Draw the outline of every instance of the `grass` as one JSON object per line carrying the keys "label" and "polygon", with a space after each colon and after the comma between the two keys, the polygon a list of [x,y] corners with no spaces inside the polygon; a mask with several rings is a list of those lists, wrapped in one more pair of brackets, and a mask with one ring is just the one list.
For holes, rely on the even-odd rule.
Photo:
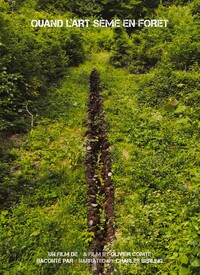
{"label": "grass", "polygon": [[[68,252],[77,251],[81,258],[83,252],[87,251],[91,236],[87,232],[87,189],[84,177],[85,137],[87,114],[87,103],[90,71],[95,67],[100,73],[104,102],[104,109],[111,145],[113,181],[115,188],[115,218],[117,239],[114,245],[115,251],[150,251],[154,258],[164,258],[166,264],[136,265],[115,264],[115,274],[170,274],[174,270],[180,274],[190,274],[190,269],[186,267],[186,261],[197,262],[193,246],[197,240],[198,219],[194,212],[198,209],[197,200],[197,189],[199,176],[197,150],[198,145],[188,148],[180,144],[191,144],[197,137],[195,128],[192,136],[187,133],[192,127],[187,120],[179,121],[180,117],[149,105],[144,98],[143,103],[138,103],[138,88],[140,84],[140,79],[145,79],[145,75],[137,76],[129,74],[126,70],[113,68],[109,63],[109,53],[102,52],[93,55],[83,64],[78,67],[70,68],[59,88],[52,88],[42,100],[37,116],[35,125],[31,132],[21,140],[17,140],[17,146],[11,151],[15,158],[12,164],[12,174],[10,179],[19,194],[20,201],[12,208],[11,212],[4,212],[3,226],[1,237],[5,244],[2,253],[3,270],[6,275],[9,270],[16,274],[22,274],[26,271],[30,274],[89,274],[84,264],[62,265],[36,265],[36,258],[47,258],[47,251],[64,251]],[[8,256],[11,262],[7,261]]]}

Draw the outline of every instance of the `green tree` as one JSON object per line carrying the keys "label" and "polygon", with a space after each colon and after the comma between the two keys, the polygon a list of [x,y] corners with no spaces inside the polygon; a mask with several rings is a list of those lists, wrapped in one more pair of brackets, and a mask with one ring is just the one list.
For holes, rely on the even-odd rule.
{"label": "green tree", "polygon": [[131,40],[129,39],[128,35],[125,30],[126,29],[120,28],[115,28],[114,31],[114,37],[113,35],[114,43],[113,48],[112,55],[110,59],[110,63],[116,67],[124,67],[129,65],[131,61],[130,57],[132,48]]}

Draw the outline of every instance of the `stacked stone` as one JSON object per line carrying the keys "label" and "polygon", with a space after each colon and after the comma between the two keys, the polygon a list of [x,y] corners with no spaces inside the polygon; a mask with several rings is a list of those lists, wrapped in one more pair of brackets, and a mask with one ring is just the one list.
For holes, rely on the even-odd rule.
{"label": "stacked stone", "polygon": [[[100,193],[102,193],[102,187],[101,176],[99,172],[99,157],[101,149],[100,131],[100,117],[102,101],[100,96],[101,90],[99,80],[99,76],[98,72],[94,69],[91,73],[90,78],[90,92],[88,106],[88,128],[87,135],[86,162],[86,178],[88,186],[88,228],[90,232],[93,232],[94,236],[91,245],[91,249],[94,254],[101,253],[104,247],[104,230],[101,223],[101,215],[102,207],[100,201]],[[103,274],[103,264],[96,263],[93,268],[93,274]]]}
{"label": "stacked stone", "polygon": [[[114,211],[113,207],[114,203],[114,189],[111,180],[111,176],[110,145],[108,141],[103,112],[99,72],[95,69],[91,72],[90,79],[90,92],[88,104],[88,123],[86,157],[86,179],[88,186],[88,227],[90,232],[93,232],[94,235],[91,247],[92,252],[103,254],[105,245],[112,242],[114,238]],[[101,263],[97,263],[93,269],[93,274],[103,274],[104,265]]]}

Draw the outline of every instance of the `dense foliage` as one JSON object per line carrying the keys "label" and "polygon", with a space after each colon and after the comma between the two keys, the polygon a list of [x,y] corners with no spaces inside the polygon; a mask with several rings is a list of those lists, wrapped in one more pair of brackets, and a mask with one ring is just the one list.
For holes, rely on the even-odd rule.
{"label": "dense foliage", "polygon": [[[151,275],[157,274],[170,275],[198,275],[200,271],[200,226],[199,186],[200,180],[199,136],[200,126],[200,71],[199,0],[189,1],[143,1],[139,0],[115,1],[37,1],[33,0],[15,1],[0,1],[0,156],[0,203],[1,207],[0,226],[0,274],[70,274],[90,274],[86,264],[38,264],[35,259],[48,258],[48,252],[55,251],[78,252],[80,256],[88,250],[88,246],[93,236],[87,231],[87,188],[84,177],[85,147],[85,139],[89,74],[95,66],[100,73],[103,92],[105,117],[109,130],[109,139],[111,146],[113,181],[115,188],[115,212],[116,240],[113,246],[114,251],[150,251],[153,258],[163,259],[164,263],[150,264],[115,264],[114,274]],[[101,18],[161,18],[169,20],[167,28],[135,28],[131,29],[115,28],[35,28],[30,26],[31,19],[62,19],[78,17]]]}
{"label": "dense foliage", "polygon": [[[55,85],[65,72],[70,65],[77,65],[83,61],[85,57],[82,41],[81,33],[77,30],[72,30],[53,28],[55,29],[32,28],[30,22],[30,18],[38,19],[45,18],[55,18],[46,12],[37,12],[30,10],[23,9],[19,14],[14,12],[10,13],[10,8],[4,5],[4,12],[0,15],[1,23],[0,27],[1,35],[1,75],[1,91],[2,107],[6,109],[6,113],[1,115],[1,130],[5,129],[10,130],[11,121],[15,120],[16,124],[13,125],[16,131],[16,126],[22,117],[28,116],[25,107],[29,100],[31,101],[38,97],[40,94],[45,92],[50,85]],[[17,130],[22,132],[26,124],[20,123],[21,127]]]}
{"label": "dense foliage", "polygon": [[168,28],[145,28],[137,30],[131,35],[126,35],[125,31],[123,32],[115,29],[116,43],[113,47],[113,53],[111,59],[112,64],[117,67],[128,67],[131,72],[136,73],[143,73],[148,71],[156,65],[159,66],[164,64],[171,67],[173,69],[184,70],[188,70],[200,62],[200,54],[199,50],[200,46],[199,33],[199,21],[196,14],[193,15],[191,9],[192,5],[183,7],[173,5],[169,8],[161,6],[157,10],[156,19],[162,18],[168,20]]}

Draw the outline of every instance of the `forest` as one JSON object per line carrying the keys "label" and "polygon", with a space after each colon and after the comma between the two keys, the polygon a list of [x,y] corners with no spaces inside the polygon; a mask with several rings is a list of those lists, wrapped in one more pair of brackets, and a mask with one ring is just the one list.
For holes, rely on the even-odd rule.
{"label": "forest", "polygon": [[[0,0],[0,268],[0,275],[88,275],[92,274],[137,275],[200,275],[200,120],[200,0],[194,0],[114,0],[72,0],[15,0]],[[110,153],[106,156],[109,169],[104,167],[110,176],[114,190],[114,228],[110,235],[109,252],[112,256],[112,268],[98,272],[82,259],[91,258],[88,253],[98,233],[88,229],[88,215],[92,216],[94,212],[88,212],[88,187],[87,173],[91,172],[86,166],[87,161],[92,155],[88,153],[88,135],[92,139],[96,138],[97,132],[88,134],[88,124],[93,130],[91,110],[94,96],[88,97],[92,89],[91,73],[99,75],[99,86],[95,84],[102,98],[95,103],[100,111],[99,134],[102,130],[102,148],[109,143]],[[92,22],[96,20],[118,21],[129,20],[153,20],[168,22],[165,26],[154,26],[136,25],[131,27],[103,26],[75,26],[49,27],[47,21],[71,22],[70,19]],[[102,166],[98,159],[100,154],[105,154],[106,150],[101,149],[95,153],[98,169]],[[32,20],[36,22],[46,22],[47,26],[31,25]],[[100,214],[102,220],[106,220],[105,213]],[[106,199],[113,201],[113,193]],[[98,192],[99,201],[105,206]],[[111,241],[113,233],[116,237]],[[99,229],[103,232],[101,223]],[[101,181],[105,180],[103,174]],[[102,106],[97,105],[102,101]]]}

